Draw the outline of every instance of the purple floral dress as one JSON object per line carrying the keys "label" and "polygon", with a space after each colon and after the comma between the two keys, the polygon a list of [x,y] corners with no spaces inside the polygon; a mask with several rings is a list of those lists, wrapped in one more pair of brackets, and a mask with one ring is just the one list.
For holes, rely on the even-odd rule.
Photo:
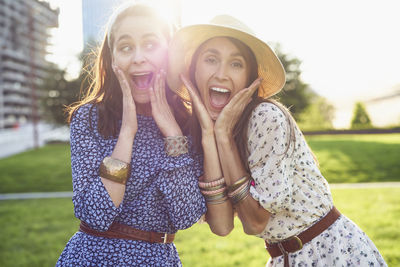
{"label": "purple floral dress", "polygon": [[[271,243],[276,242],[298,234],[307,229],[328,213],[333,206],[333,202],[328,184],[322,175],[314,159],[311,151],[299,129],[294,127],[295,142],[289,143],[289,126],[288,119],[282,111],[274,104],[265,102],[256,107],[252,114],[249,124],[248,131],[249,166],[255,183],[250,190],[252,197],[259,202],[261,206],[272,214],[263,232],[257,236]],[[289,253],[289,261],[291,266],[387,266],[374,244],[360,228],[345,216],[341,215],[338,220],[322,233],[304,246],[300,251]],[[267,262],[267,266],[283,266],[283,255]]]}
{"label": "purple floral dress", "polygon": [[[206,209],[205,201],[198,188],[198,178],[202,173],[202,161],[200,156],[192,151],[177,157],[170,157],[165,154],[163,137],[152,117],[137,115],[138,129],[132,149],[131,175],[127,182],[125,194],[120,207],[115,207],[98,174],[100,164],[105,156],[110,156],[115,146],[117,139],[104,139],[96,130],[92,131],[89,125],[89,112],[92,112],[92,122],[93,129],[97,129],[97,112],[95,107],[90,111],[90,104],[80,108],[76,113],[71,123],[71,159],[74,195],[73,199],[75,215],[78,219],[83,220],[94,229],[104,232],[115,221],[141,230],[172,233],[176,233],[180,229],[188,228],[197,222]],[[56,265],[58,266],[182,266],[174,244],[157,244],[139,241],[97,237],[78,231],[68,242]]]}

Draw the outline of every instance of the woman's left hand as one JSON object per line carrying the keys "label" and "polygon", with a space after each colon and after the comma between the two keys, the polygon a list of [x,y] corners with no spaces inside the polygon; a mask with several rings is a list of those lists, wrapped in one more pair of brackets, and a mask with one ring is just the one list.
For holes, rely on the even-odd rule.
{"label": "woman's left hand", "polygon": [[165,70],[160,70],[156,75],[153,88],[150,89],[150,99],[152,110],[152,114],[155,121],[160,130],[165,137],[170,136],[181,136],[182,132],[179,126],[167,101],[165,90]]}
{"label": "woman's left hand", "polygon": [[231,135],[235,126],[244,110],[246,106],[250,103],[252,95],[257,89],[261,82],[261,78],[257,78],[249,87],[238,92],[223,109],[219,115],[215,123],[215,132],[217,136],[220,135]]}

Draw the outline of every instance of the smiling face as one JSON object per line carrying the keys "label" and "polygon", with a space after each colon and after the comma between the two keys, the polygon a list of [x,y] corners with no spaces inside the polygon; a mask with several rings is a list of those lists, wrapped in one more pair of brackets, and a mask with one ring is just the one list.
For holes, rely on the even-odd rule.
{"label": "smiling face", "polygon": [[162,32],[162,27],[159,22],[155,19],[143,16],[127,16],[119,21],[115,26],[115,31],[113,35],[112,55],[114,64],[118,66],[124,73],[128,80],[132,93],[135,102],[139,104],[146,104],[150,102],[149,90],[153,85],[156,74],[162,69],[166,68],[168,48],[168,42],[165,36]]}
{"label": "smiling face", "polygon": [[217,37],[209,40],[202,44],[197,52],[197,58],[195,64],[195,71],[194,78],[201,97],[206,108],[212,119],[216,120],[223,108],[227,105],[234,95],[247,86],[249,82],[249,67],[245,56],[237,46],[229,39],[225,37]]}

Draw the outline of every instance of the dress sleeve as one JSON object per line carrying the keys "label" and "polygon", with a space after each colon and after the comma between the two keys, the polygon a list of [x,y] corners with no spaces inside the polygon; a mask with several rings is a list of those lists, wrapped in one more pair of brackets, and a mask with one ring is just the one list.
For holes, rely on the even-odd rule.
{"label": "dress sleeve", "polygon": [[70,128],[71,156],[71,161],[73,185],[73,199],[75,216],[79,219],[84,221],[94,229],[102,231],[107,230],[122,209],[122,203],[118,208],[113,204],[112,200],[102,182],[98,174],[100,164],[103,158],[100,148],[100,143],[94,133],[89,126],[89,113],[90,107],[84,106],[77,110],[72,120]]}
{"label": "dress sleeve", "polygon": [[289,141],[289,129],[288,119],[285,115],[276,105],[269,103],[262,103],[253,111],[248,130],[248,143],[249,155],[248,160],[250,171],[255,183],[250,189],[251,196],[260,203],[261,206],[271,213],[274,214],[289,207],[292,195],[292,181],[289,176],[288,168],[291,163],[290,151],[292,151],[291,146],[287,149]]}
{"label": "dress sleeve", "polygon": [[205,200],[200,191],[198,185],[198,181],[203,171],[202,159],[201,155],[193,152],[193,148],[189,153],[181,155],[177,157],[168,157],[166,164],[164,164],[163,169],[158,178],[159,189],[164,198],[170,221],[173,226],[176,230],[184,229],[188,228],[198,221],[206,211],[206,207]]}

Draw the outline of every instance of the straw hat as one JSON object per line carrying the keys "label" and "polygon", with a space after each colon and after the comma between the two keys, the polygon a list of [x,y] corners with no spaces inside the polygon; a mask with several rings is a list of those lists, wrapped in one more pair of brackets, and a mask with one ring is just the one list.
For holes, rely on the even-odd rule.
{"label": "straw hat", "polygon": [[167,80],[169,87],[185,100],[190,101],[189,94],[179,78],[179,74],[188,74],[189,67],[191,63],[192,57],[195,52],[202,43],[213,37],[224,36],[236,38],[246,44],[252,51],[256,58],[258,66],[258,75],[263,78],[259,91],[259,96],[263,98],[267,98],[279,92],[285,84],[285,71],[279,59],[268,45],[264,42],[256,37],[252,31],[244,24],[231,16],[225,15],[218,15],[208,24],[200,24],[183,27],[176,33],[170,45],[169,56],[169,62]]}

